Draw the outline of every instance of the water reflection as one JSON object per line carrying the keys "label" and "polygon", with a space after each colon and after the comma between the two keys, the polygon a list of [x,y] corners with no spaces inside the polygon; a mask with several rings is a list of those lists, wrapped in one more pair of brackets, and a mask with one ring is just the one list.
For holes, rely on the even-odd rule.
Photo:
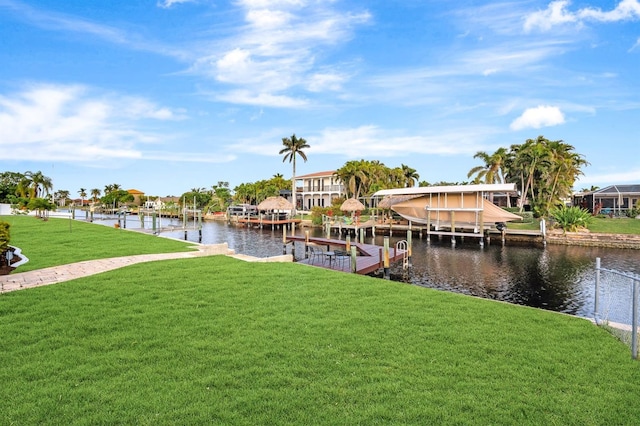
{"label": "water reflection", "polygon": [[[504,246],[499,243],[480,247],[476,240],[459,243],[454,246],[448,241],[428,241],[413,237],[413,267],[404,272],[400,263],[391,266],[391,278],[397,281],[433,288],[588,317],[593,317],[594,303],[595,258],[600,256],[603,267],[639,274],[638,251],[616,249],[550,245],[544,248],[511,244]],[[238,253],[261,257],[278,255],[283,253],[282,230],[260,229],[229,225],[224,222],[204,222],[202,230],[202,242],[206,244],[226,243]],[[172,232],[162,232],[162,236],[184,239],[184,230]],[[383,236],[367,237],[366,242],[383,246]],[[192,228],[187,234],[187,239],[196,242],[199,237],[197,230]],[[296,246],[296,257],[300,258],[304,253],[303,245],[299,242]],[[139,220],[128,220],[127,227],[140,227]],[[390,237],[390,244],[394,244],[405,237]],[[311,230],[311,236],[322,236],[321,230]],[[161,226],[166,226],[171,223],[164,219]],[[296,233],[300,235],[305,231],[299,229]],[[144,224],[147,229],[151,228],[151,224]]]}

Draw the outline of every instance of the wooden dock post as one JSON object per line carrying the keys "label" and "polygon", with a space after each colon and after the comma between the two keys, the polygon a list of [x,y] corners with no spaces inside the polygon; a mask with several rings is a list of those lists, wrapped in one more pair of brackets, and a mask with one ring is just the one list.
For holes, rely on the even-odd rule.
{"label": "wooden dock post", "polygon": [[390,263],[389,246],[389,237],[385,236],[384,238],[383,255],[383,257],[384,279],[390,279],[390,272],[389,267]]}
{"label": "wooden dock post", "polygon": [[357,273],[357,255],[356,248],[355,246],[351,246],[350,253],[350,269],[352,273]]}
{"label": "wooden dock post", "polygon": [[347,234],[346,239],[346,251],[350,252],[351,250],[351,241],[350,234]]}
{"label": "wooden dock post", "polygon": [[287,254],[286,253],[287,236],[286,227],[283,227],[283,235],[282,239],[283,243],[283,255]]}
{"label": "wooden dock post", "polygon": [[360,228],[360,243],[364,244],[365,230],[364,228]]}
{"label": "wooden dock post", "polygon": [[304,256],[306,260],[309,257],[308,252],[309,236],[309,232],[307,229],[305,232],[305,254]]}
{"label": "wooden dock post", "polygon": [[407,232],[407,246],[408,254],[407,252],[408,260],[408,267],[411,267],[412,251],[412,232],[413,231],[409,230]]}
{"label": "wooden dock post", "polygon": [[451,223],[451,230],[452,234],[451,239],[451,244],[455,246],[456,242],[455,237],[455,211],[451,211],[450,213]]}
{"label": "wooden dock post", "polygon": [[154,212],[152,215],[152,229],[155,234],[157,228],[156,219],[157,214]]}

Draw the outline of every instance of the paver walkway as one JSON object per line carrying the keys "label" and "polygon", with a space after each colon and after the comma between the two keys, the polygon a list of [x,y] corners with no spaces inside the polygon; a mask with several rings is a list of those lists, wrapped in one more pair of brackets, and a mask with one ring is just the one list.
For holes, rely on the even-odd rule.
{"label": "paver walkway", "polygon": [[233,254],[233,251],[228,249],[227,243],[217,245],[202,245],[198,247],[198,251],[138,255],[85,261],[25,272],[0,276],[0,292],[2,293],[58,283],[121,268],[133,264],[161,260],[190,258],[220,254]]}

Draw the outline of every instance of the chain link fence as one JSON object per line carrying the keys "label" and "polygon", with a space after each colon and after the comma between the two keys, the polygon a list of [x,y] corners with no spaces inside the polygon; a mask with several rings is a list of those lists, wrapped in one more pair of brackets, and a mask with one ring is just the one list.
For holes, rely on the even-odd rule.
{"label": "chain link fence", "polygon": [[606,328],[625,343],[631,347],[632,358],[637,359],[638,355],[638,325],[640,312],[639,307],[640,276],[625,272],[608,269],[601,266],[601,259],[596,257],[594,306],[595,306],[594,318],[597,324]]}

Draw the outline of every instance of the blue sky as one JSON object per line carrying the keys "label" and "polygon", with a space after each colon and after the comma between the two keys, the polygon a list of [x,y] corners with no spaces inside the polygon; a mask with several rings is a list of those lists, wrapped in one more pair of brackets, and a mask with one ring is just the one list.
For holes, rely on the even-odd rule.
{"label": "blue sky", "polygon": [[480,163],[472,157],[479,150],[489,152],[541,136],[571,144],[590,164],[575,188],[623,183],[640,183],[640,0],[606,1],[515,1],[511,2],[394,0],[149,0],[105,1],[67,0],[0,0],[0,171],[41,171],[53,180],[55,190],[103,189],[108,183],[139,189],[150,195],[178,195],[195,187],[209,187],[222,180],[234,185],[269,178],[278,173],[290,178],[291,164],[278,155],[283,138],[295,134],[309,142],[308,161],[298,163],[297,175],[340,168],[347,160],[378,160],[390,167],[408,164],[427,182],[467,180],[467,172]]}

